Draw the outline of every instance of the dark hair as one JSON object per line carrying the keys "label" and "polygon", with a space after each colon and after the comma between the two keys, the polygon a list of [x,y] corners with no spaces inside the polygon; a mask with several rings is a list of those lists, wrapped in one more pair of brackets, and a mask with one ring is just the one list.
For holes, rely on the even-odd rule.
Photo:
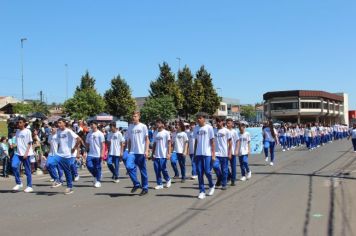
{"label": "dark hair", "polygon": [[208,116],[208,114],[204,112],[200,112],[196,114],[196,118],[207,118]]}
{"label": "dark hair", "polygon": [[215,120],[215,121],[219,123],[220,122],[224,122],[224,119],[220,117],[216,117]]}
{"label": "dark hair", "polygon": [[23,121],[25,124],[27,121],[24,117],[20,117],[16,120],[19,121]]}
{"label": "dark hair", "polygon": [[178,124],[179,127],[181,131],[185,131],[185,126],[183,122],[181,120]]}
{"label": "dark hair", "polygon": [[66,123],[66,120],[63,118],[59,118],[57,122],[62,122]]}
{"label": "dark hair", "polygon": [[4,137],[1,137],[0,142],[4,142],[2,141],[6,140],[6,137],[2,136]]}
{"label": "dark hair", "polygon": [[94,124],[98,126],[98,122],[96,121],[91,121],[90,125],[91,123],[91,125]]}
{"label": "dark hair", "polygon": [[112,127],[116,128],[116,122],[111,122],[110,125],[110,127]]}
{"label": "dark hair", "polygon": [[166,123],[162,120],[164,119],[158,118],[157,118],[155,122],[156,123],[160,123],[164,124]]}
{"label": "dark hair", "polygon": [[228,118],[227,120],[226,118],[226,123],[228,122],[232,122],[234,121],[230,118]]}

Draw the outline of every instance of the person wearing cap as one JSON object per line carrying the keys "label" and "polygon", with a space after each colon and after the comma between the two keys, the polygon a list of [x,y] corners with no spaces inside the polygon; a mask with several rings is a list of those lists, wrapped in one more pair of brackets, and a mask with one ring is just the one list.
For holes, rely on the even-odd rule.
{"label": "person wearing cap", "polygon": [[[146,164],[146,160],[149,156],[149,142],[148,129],[146,125],[140,122],[140,112],[135,111],[132,116],[132,123],[129,127],[127,136],[128,148],[129,155],[127,157],[126,163],[126,167],[129,173],[131,179],[134,185],[130,193],[135,193],[138,189],[142,188],[140,195],[141,196],[148,194],[148,177]],[[139,167],[141,174],[142,184],[138,181],[137,176],[137,166]]]}
{"label": "person wearing cap", "polygon": [[167,158],[169,161],[171,154],[171,137],[169,132],[164,127],[164,123],[162,119],[156,119],[156,126],[157,130],[154,132],[153,137],[152,160],[153,160],[154,169],[156,176],[157,187],[155,187],[156,191],[164,188],[162,180],[162,174],[166,182],[166,188],[171,188],[171,179],[168,173],[167,166]]}
{"label": "person wearing cap", "polygon": [[119,183],[119,159],[122,158],[124,149],[124,145],[125,141],[123,136],[121,132],[117,129],[116,124],[116,122],[112,122],[111,124],[110,122],[110,131],[111,131],[107,136],[107,142],[109,153],[108,157],[107,162],[108,167],[112,174],[112,178],[114,183]]}
{"label": "person wearing cap", "polygon": [[224,121],[223,119],[219,117],[215,119],[217,127],[215,131],[215,142],[216,159],[213,166],[214,166],[215,173],[216,171],[218,182],[217,180],[216,186],[222,186],[222,190],[226,190],[227,189],[228,167],[228,163],[230,159],[231,161],[231,154],[232,138],[231,133],[228,129],[224,127]]}
{"label": "person wearing cap", "polygon": [[101,163],[105,153],[104,152],[104,147],[105,139],[103,133],[99,130],[98,129],[98,125],[96,121],[92,121],[91,124],[91,130],[87,136],[86,139],[86,145],[87,149],[89,149],[88,155],[86,161],[86,165],[89,171],[92,175],[94,178],[94,187],[96,188],[100,188],[101,186],[102,168]]}
{"label": "person wearing cap", "polygon": [[250,152],[250,146],[251,138],[249,133],[245,130],[247,125],[244,121],[239,124],[239,129],[238,142],[237,144],[235,153],[237,153],[239,160],[242,178],[239,180],[243,181],[247,181],[246,180],[251,178],[252,177],[252,173],[250,170],[248,163],[248,156]]}
{"label": "person wearing cap", "polygon": [[207,178],[209,183],[209,190],[207,194],[208,196],[212,196],[214,194],[215,188],[212,177],[212,162],[216,160],[215,151],[214,131],[211,125],[206,124],[206,119],[207,115],[204,113],[198,113],[196,117],[197,117],[197,125],[194,130],[194,134],[196,142],[195,143],[195,161],[197,169],[198,178],[199,186],[199,190],[200,192],[198,198],[201,199],[205,199],[206,197],[204,181],[204,173]]}

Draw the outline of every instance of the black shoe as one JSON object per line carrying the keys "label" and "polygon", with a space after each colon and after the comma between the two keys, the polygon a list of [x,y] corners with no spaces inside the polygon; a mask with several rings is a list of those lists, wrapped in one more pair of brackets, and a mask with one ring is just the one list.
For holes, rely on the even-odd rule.
{"label": "black shoe", "polygon": [[228,189],[226,188],[228,187],[224,186],[220,189],[223,190],[224,190],[224,191]]}
{"label": "black shoe", "polygon": [[143,189],[139,195],[139,196],[143,196],[148,194],[148,190]]}
{"label": "black shoe", "polygon": [[218,187],[222,186],[221,185],[221,181],[222,180],[218,179],[215,185]]}
{"label": "black shoe", "polygon": [[231,183],[231,186],[235,186],[235,182],[233,180]]}
{"label": "black shoe", "polygon": [[141,186],[134,186],[131,191],[131,193],[135,193],[140,187]]}

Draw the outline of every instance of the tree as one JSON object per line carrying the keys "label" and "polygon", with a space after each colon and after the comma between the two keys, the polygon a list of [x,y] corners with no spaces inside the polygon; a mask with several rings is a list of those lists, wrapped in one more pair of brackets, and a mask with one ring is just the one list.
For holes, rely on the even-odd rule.
{"label": "tree", "polygon": [[104,97],[104,99],[106,103],[107,109],[109,113],[118,117],[124,117],[129,120],[129,118],[136,107],[136,103],[134,99],[132,97],[131,90],[129,86],[125,80],[119,75],[118,76],[113,78],[111,82],[111,88],[105,92]]}
{"label": "tree", "polygon": [[88,71],[86,71],[86,72],[81,78],[81,82],[79,86],[77,86],[76,91],[77,92],[82,91],[88,89],[94,89],[95,91],[95,79],[92,77],[90,75]]}
{"label": "tree", "polygon": [[189,111],[190,115],[193,115],[197,113],[202,110],[203,103],[204,97],[204,90],[203,85],[202,85],[200,80],[195,79],[193,85],[190,102],[190,107]]}
{"label": "tree", "polygon": [[241,115],[245,117],[247,120],[251,120],[255,118],[256,116],[256,111],[254,106],[252,105],[244,105],[246,106],[241,106]]}
{"label": "tree", "polygon": [[182,109],[183,101],[183,97],[180,91],[175,79],[175,75],[171,72],[171,68],[169,66],[166,62],[163,62],[163,64],[159,65],[160,73],[159,77],[154,81],[153,80],[150,84],[150,88],[149,92],[151,98],[156,98],[164,96],[168,96],[172,97],[175,105],[176,109]]}
{"label": "tree", "polygon": [[203,87],[203,97],[202,110],[200,110],[209,114],[209,115],[213,115],[216,111],[219,108],[221,99],[215,89],[213,85],[212,79],[210,73],[208,73],[204,67],[205,66],[201,66],[201,68],[197,71],[196,75],[196,79],[200,81],[200,82]]}
{"label": "tree", "polygon": [[13,109],[14,113],[26,115],[30,114],[28,113],[40,112],[46,115],[50,114],[49,113],[48,107],[45,103],[37,101],[32,101],[34,102],[26,103],[18,103],[14,105]]}
{"label": "tree", "polygon": [[143,122],[148,123],[155,121],[158,117],[166,121],[170,120],[174,118],[177,112],[177,110],[174,104],[174,101],[172,97],[168,96],[160,96],[162,97],[152,98],[148,98],[143,106],[141,110],[141,118]]}
{"label": "tree", "polygon": [[188,115],[191,114],[191,103],[193,88],[193,76],[189,67],[185,66],[183,69],[178,72],[178,75],[177,84],[181,93],[183,97],[182,107],[183,108],[179,109],[179,114],[184,117],[188,118]]}
{"label": "tree", "polygon": [[71,115],[71,117],[79,119],[84,119],[88,117],[88,116],[92,116],[105,110],[105,103],[103,99],[100,94],[98,94],[95,88],[95,79],[90,76],[88,72],[81,78],[81,84],[77,88],[73,97],[67,100],[64,104],[65,111]]}

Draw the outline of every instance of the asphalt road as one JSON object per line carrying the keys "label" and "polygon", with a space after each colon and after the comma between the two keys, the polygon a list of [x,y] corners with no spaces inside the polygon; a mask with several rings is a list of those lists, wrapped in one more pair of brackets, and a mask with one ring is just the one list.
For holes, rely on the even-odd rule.
{"label": "asphalt road", "polygon": [[[351,151],[351,144],[346,141],[340,141],[311,152],[300,149],[277,154],[277,161],[274,167],[266,166],[262,155],[250,156],[250,163],[253,174],[252,179],[246,182],[238,182],[236,187],[231,187],[226,191],[217,190],[214,196],[201,200],[197,200],[198,190],[197,181],[188,181],[183,184],[175,182],[170,189],[158,190],[150,189],[149,195],[142,197],[130,193],[131,181],[125,176],[118,185],[111,182],[110,176],[106,171],[102,188],[96,190],[92,186],[91,179],[86,171],[82,172],[83,178],[75,185],[75,194],[67,196],[63,195],[64,188],[51,189],[47,177],[34,177],[34,193],[26,194],[22,192],[12,194],[13,180],[0,179],[0,236],[33,235],[101,235],[236,235],[279,235],[283,236],[304,235],[318,235],[339,236],[356,235],[356,154]],[[155,186],[152,162],[148,162],[150,186]]]}

